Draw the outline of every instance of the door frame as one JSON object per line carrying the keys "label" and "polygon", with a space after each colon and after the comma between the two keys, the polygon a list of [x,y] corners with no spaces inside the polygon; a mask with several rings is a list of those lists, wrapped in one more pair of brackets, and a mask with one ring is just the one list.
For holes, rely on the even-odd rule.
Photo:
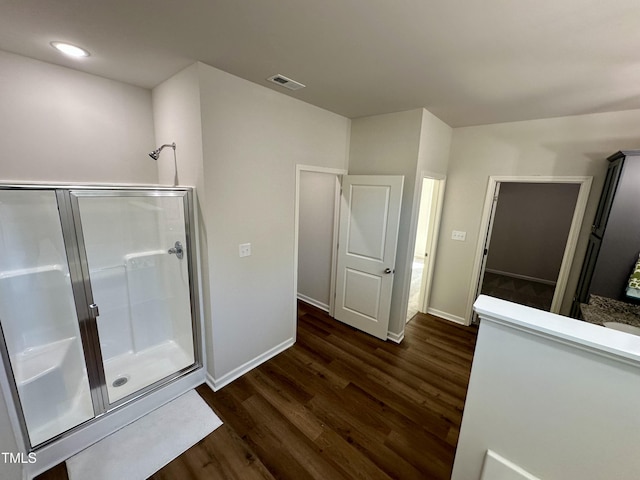
{"label": "door frame", "polygon": [[414,189],[414,194],[409,234],[409,243],[407,253],[405,260],[405,276],[402,280],[404,284],[402,296],[402,318],[406,320],[403,323],[403,331],[399,336],[391,335],[387,338],[399,344],[404,337],[404,329],[406,325],[406,321],[411,283],[411,272],[414,255],[420,202],[422,194],[423,179],[428,178],[441,181],[439,194],[437,199],[436,214],[434,229],[434,237],[433,252],[427,266],[428,270],[427,274],[432,278],[434,270],[436,253],[442,215],[446,185],[446,175],[431,171],[423,170],[416,178]]}
{"label": "door frame", "polygon": [[[335,282],[337,263],[337,252],[340,200],[341,176],[349,174],[346,169],[334,168],[300,164],[296,164],[294,219],[294,274],[293,297],[293,305],[296,306],[298,298],[298,266],[299,244],[299,225],[300,203],[300,181],[302,172],[309,172],[335,175],[336,179],[336,186],[334,204],[334,224],[332,244],[331,277],[329,305],[329,315],[333,318],[335,306]],[[293,323],[294,341],[296,340],[297,332],[297,308],[294,308]]]}
{"label": "door frame", "polygon": [[431,234],[430,251],[428,262],[423,274],[421,289],[421,312],[428,313],[429,302],[431,294],[431,290],[433,282],[433,274],[435,266],[435,259],[437,251],[438,239],[443,208],[444,192],[446,184],[446,177],[441,179],[437,179],[430,177],[422,177],[425,178],[431,178],[437,182],[438,194],[436,200],[436,205],[432,206],[432,210],[435,214],[433,222],[433,230]]}
{"label": "door frame", "polygon": [[495,213],[492,207],[496,188],[499,183],[564,183],[579,184],[580,187],[558,277],[550,312],[559,313],[566,289],[567,283],[577,244],[592,183],[593,177],[589,176],[490,176],[488,182],[475,256],[465,316],[465,325],[470,325],[473,317],[473,304],[478,296],[480,276],[484,273],[482,267],[485,245],[487,241],[487,235]]}

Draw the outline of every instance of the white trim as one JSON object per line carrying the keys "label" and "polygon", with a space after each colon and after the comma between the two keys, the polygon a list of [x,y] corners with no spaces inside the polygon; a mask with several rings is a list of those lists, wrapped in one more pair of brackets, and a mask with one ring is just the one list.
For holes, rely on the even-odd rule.
{"label": "white trim", "polygon": [[603,357],[640,368],[640,342],[630,340],[630,335],[622,332],[548,312],[516,304],[485,295],[480,295],[473,306],[478,313],[482,322],[490,322],[503,327],[520,331],[558,343],[562,344]]}
{"label": "white trim", "polygon": [[332,260],[330,278],[329,307],[328,312],[331,317],[334,317],[335,313],[336,283],[337,273],[338,247],[339,235],[340,213],[342,194],[342,187],[341,185],[342,175],[336,175],[334,209],[333,239],[332,240]]}
{"label": "white trim", "polygon": [[[346,169],[333,168],[296,164],[295,171],[295,188],[294,211],[294,262],[293,303],[295,307],[298,293],[298,265],[299,243],[299,229],[300,177],[302,171],[331,174],[338,176],[348,174]],[[332,312],[334,300],[333,300],[335,289],[334,281],[335,274],[333,264],[332,269],[330,297],[330,312]],[[292,319],[294,336],[292,340],[295,342],[297,330],[297,309],[294,307],[294,314]],[[334,239],[333,252],[335,257],[337,238],[334,234]],[[336,211],[333,216],[338,216],[340,212]],[[334,217],[334,226],[336,221]]]}
{"label": "white trim", "polygon": [[480,227],[468,298],[464,325],[470,325],[473,314],[473,305],[476,299],[478,283],[481,273],[481,269],[485,239],[484,235],[489,227],[494,193],[498,183],[566,183],[581,184],[564,253],[557,281],[551,308],[552,313],[559,312],[566,288],[571,266],[574,256],[580,230],[588,199],[593,177],[589,176],[489,176],[483,212]]}
{"label": "white trim", "polygon": [[297,294],[297,299],[311,305],[324,311],[328,313],[329,311],[329,305],[323,303],[305,295],[300,293]]}
{"label": "white trim", "polygon": [[497,270],[488,268],[485,268],[485,272],[487,272],[503,276],[525,280],[531,281],[544,284],[551,285],[555,285],[558,283],[551,280],[543,279],[525,275],[514,273]]}
{"label": "white trim", "polygon": [[404,328],[403,330],[400,334],[388,331],[387,334],[387,340],[393,341],[395,343],[399,344],[403,341],[405,336],[404,332]]}
{"label": "white trim", "polygon": [[439,310],[432,308],[428,308],[427,313],[434,316],[456,323],[467,326],[464,318]]}
{"label": "white trim", "polygon": [[207,372],[206,373],[205,382],[208,387],[213,391],[215,391],[215,389],[214,385],[215,381],[213,377]]}
{"label": "white trim", "polygon": [[214,378],[207,373],[207,384],[215,391],[217,391],[263,363],[269,360],[295,344],[295,339],[292,337],[251,360],[223,375],[218,379]]}
{"label": "white trim", "polygon": [[[433,276],[435,268],[435,260],[437,252],[437,248],[444,201],[444,196],[446,185],[446,177],[435,179],[438,190],[438,194],[437,203],[435,207],[435,217],[433,225],[433,230],[428,261],[423,276],[423,281],[426,275],[427,282],[425,282],[423,295],[421,299],[422,300],[421,309],[424,312],[428,310],[431,291],[433,284]],[[434,177],[425,177],[429,179]]]}

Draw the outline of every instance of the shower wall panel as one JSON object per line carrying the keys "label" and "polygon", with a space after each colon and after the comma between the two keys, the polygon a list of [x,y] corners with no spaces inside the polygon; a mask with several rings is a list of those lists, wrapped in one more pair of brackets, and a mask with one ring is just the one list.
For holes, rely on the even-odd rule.
{"label": "shower wall panel", "polygon": [[168,270],[172,264],[177,264],[176,260],[168,255],[166,250],[158,250],[125,255],[125,267],[127,280],[130,314],[132,325],[134,352],[139,352],[172,339],[171,312],[169,299],[170,291],[165,284],[165,279],[169,273]]}
{"label": "shower wall panel", "polygon": [[[155,285],[154,268],[139,259],[151,252],[161,252],[166,255],[167,247],[159,233],[161,209],[157,197],[133,197],[129,198],[107,197],[92,197],[90,205],[86,205],[82,217],[82,226],[85,238],[89,240],[85,244],[87,256],[91,259],[89,271],[94,292],[94,302],[100,306],[98,321],[103,360],[107,361],[120,355],[135,352],[170,338],[170,331],[163,327],[162,313],[158,316],[150,309],[145,311],[144,305],[150,295],[160,296]],[[144,277],[145,270],[149,273]]]}

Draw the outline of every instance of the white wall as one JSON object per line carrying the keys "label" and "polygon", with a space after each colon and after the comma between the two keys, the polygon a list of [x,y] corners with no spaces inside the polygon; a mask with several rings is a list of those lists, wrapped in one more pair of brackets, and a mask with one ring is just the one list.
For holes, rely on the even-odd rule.
{"label": "white wall", "polygon": [[[176,142],[176,159],[179,185],[196,187],[195,214],[199,235],[198,239],[200,260],[197,264],[200,289],[204,343],[207,371],[213,372],[213,355],[211,339],[211,312],[208,253],[207,248],[207,231],[202,215],[207,205],[204,177],[200,89],[198,65],[195,63],[155,87],[152,92],[156,145]],[[158,160],[158,175],[160,184],[173,185],[175,177],[174,157],[172,149],[164,149]]]}
{"label": "white wall", "polygon": [[504,306],[487,315],[482,316],[452,475],[453,480],[479,479],[485,451],[490,449],[542,480],[576,479],[587,480],[611,479],[636,480],[640,471],[640,457],[636,454],[640,439],[640,418],[635,407],[640,396],[640,337],[537,310],[502,302]]}
{"label": "white wall", "polygon": [[3,140],[0,180],[78,183],[84,182],[148,184],[157,182],[157,169],[154,161],[146,154],[153,149],[154,141],[151,94],[149,90],[0,51],[0,130]]}
{"label": "white wall", "polygon": [[299,221],[298,252],[298,294],[302,299],[328,310],[330,302],[331,270],[335,212],[336,175],[324,173],[305,171],[301,171],[299,186]]}
{"label": "white wall", "polygon": [[[618,150],[640,147],[640,110],[628,111],[557,118],[454,129],[442,220],[431,300],[431,306],[462,320],[465,314],[486,189],[489,175],[550,175],[567,176],[582,175],[593,176],[594,180],[561,312],[568,312],[583,259],[590,225],[593,219],[607,166],[606,157]],[[467,231],[466,241],[462,242],[451,240],[451,230]]]}
{"label": "white wall", "polygon": [[[295,164],[301,164],[346,169],[349,142],[350,120],[200,63],[199,70],[206,204],[202,218],[207,231],[214,363],[213,378],[222,382],[241,372],[245,363],[256,361],[293,341],[295,334],[296,307],[294,300],[294,224]],[[252,256],[238,258],[239,243],[252,243]]]}
{"label": "white wall", "polygon": [[[153,118],[155,130],[155,142],[158,146],[175,142],[179,185],[184,186],[195,186],[198,190],[199,195],[203,201],[206,194],[203,183],[202,144],[202,128],[200,106],[200,93],[198,73],[198,65],[194,63],[157,86],[152,90],[153,108]],[[174,177],[174,157],[171,149],[164,149],[158,160],[158,171],[159,183],[165,185],[173,185]]]}
{"label": "white wall", "polygon": [[416,194],[416,179],[424,171],[444,175],[447,167],[452,129],[423,108],[397,113],[355,119],[352,123],[351,144],[349,163],[349,174],[382,175],[405,175],[396,260],[396,268],[392,297],[389,330],[392,334],[401,335],[404,330],[407,303],[410,286],[411,265],[414,251],[420,193]]}

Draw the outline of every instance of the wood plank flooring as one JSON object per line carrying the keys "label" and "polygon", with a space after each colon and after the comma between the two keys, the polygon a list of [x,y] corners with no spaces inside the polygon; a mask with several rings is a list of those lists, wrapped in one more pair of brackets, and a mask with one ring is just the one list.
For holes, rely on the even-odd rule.
{"label": "wood plank flooring", "polygon": [[[215,393],[204,384],[196,390],[224,421],[222,426],[151,477],[155,480],[188,479],[450,479],[477,332],[475,327],[463,327],[431,316],[419,314],[407,325],[403,344],[383,342],[335,321],[316,308],[300,303],[297,341],[294,346]],[[42,480],[66,479],[66,470],[63,464],[38,477]]]}

